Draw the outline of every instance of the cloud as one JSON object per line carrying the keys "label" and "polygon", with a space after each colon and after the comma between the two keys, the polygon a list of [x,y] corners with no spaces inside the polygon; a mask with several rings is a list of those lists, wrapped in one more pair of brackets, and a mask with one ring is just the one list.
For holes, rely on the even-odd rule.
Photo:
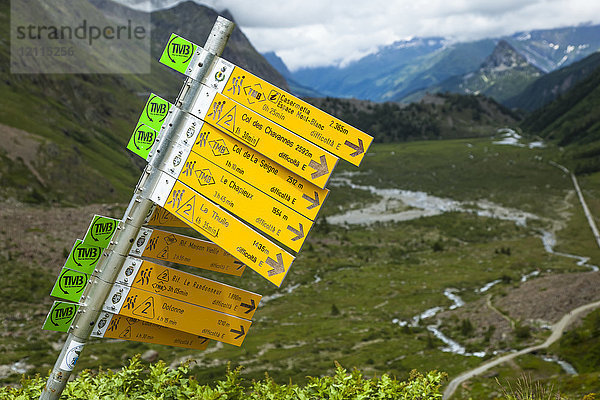
{"label": "cloud", "polygon": [[[292,70],[308,66],[342,65],[375,51],[380,47],[408,37],[423,37],[442,36],[458,41],[463,41],[502,36],[522,31],[577,25],[583,22],[600,23],[600,2],[591,0],[389,0],[329,0],[263,0],[256,2],[245,0],[194,0],[199,3],[221,11],[228,8],[236,22],[260,52],[275,51]],[[178,0],[151,0],[171,4]]]}

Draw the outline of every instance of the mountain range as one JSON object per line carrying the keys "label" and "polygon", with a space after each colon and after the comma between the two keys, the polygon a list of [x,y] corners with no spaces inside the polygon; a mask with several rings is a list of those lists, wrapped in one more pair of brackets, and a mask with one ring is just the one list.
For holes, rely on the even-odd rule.
{"label": "mountain range", "polygon": [[[153,92],[170,101],[174,101],[183,83],[183,76],[158,63],[158,59],[171,33],[175,33],[202,45],[218,15],[216,11],[192,2],[184,2],[172,8],[151,13],[151,66],[149,74],[10,74],[10,6],[8,0],[0,0],[0,128],[0,197],[13,197],[22,201],[68,203],[125,201],[138,179],[142,160],[131,154],[125,147],[148,96]],[[243,33],[236,27],[222,56],[283,88],[288,88],[285,80],[254,48]],[[117,17],[140,12],[106,0],[93,0],[92,4],[111,10],[105,17]],[[53,10],[58,13],[70,10]]]}
{"label": "mountain range", "polygon": [[[267,55],[270,61],[288,80],[304,87],[308,87],[324,96],[347,98],[351,97],[376,101],[395,101],[412,102],[430,88],[434,91],[443,90],[465,93],[486,93],[501,102],[517,95],[516,89],[523,88],[540,76],[567,66],[592,54],[600,49],[600,25],[591,25],[516,33],[509,36],[468,42],[452,43],[442,37],[420,38],[397,42],[363,58],[343,67],[328,67],[306,68],[291,72],[281,68],[281,62],[273,62],[274,55]],[[493,58],[518,59],[518,68],[504,68],[501,74],[498,69],[493,70]],[[503,89],[493,86],[499,78]],[[509,81],[513,81],[513,87],[506,87]]]}

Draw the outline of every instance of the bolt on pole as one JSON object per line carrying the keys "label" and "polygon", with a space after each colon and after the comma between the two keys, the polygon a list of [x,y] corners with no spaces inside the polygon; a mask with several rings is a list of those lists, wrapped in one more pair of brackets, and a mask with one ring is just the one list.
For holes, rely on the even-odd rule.
{"label": "bolt on pole", "polygon": [[[108,295],[140,229],[153,205],[149,198],[157,184],[160,174],[157,168],[169,155],[171,148],[162,148],[169,146],[177,133],[177,128],[185,113],[175,113],[169,125],[165,128],[160,141],[160,150],[146,167],[134,191],[133,196],[111,243],[101,256],[94,274],[87,285],[82,298],[82,303],[74,319],[69,333],[46,384],[40,396],[40,400],[51,400],[58,399],[65,388],[78,357],[88,340]],[[195,75],[193,79],[188,76],[174,104],[184,112],[188,112],[201,87],[200,82],[210,69],[212,62],[216,56],[220,57],[235,26],[231,21],[219,16],[212,28],[204,47],[204,56],[194,68]]]}

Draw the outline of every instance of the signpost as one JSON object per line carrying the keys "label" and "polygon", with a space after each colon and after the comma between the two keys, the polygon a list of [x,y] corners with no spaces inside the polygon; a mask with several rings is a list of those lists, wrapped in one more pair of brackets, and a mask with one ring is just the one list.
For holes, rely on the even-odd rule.
{"label": "signpost", "polygon": [[[96,267],[98,277],[85,287],[83,304],[78,305],[66,340],[40,396],[40,400],[58,400],[91,333],[101,313],[101,306],[110,294],[112,285],[131,247],[133,240],[137,235],[152,206],[151,195],[159,184],[162,176],[153,166],[159,164],[163,155],[168,157],[169,149],[165,148],[163,153],[146,166],[123,218],[116,227],[116,231],[109,241],[109,246],[101,256]],[[215,23],[205,45],[206,51],[202,64],[205,68],[198,66],[196,79],[201,79],[206,72],[206,66],[210,65],[213,58],[222,54],[226,43],[233,30],[233,24],[220,16]],[[185,112],[189,111],[189,99],[193,98],[200,87],[192,78],[187,80],[177,102]],[[246,328],[241,323],[238,328],[232,325],[227,335],[232,336],[232,341],[241,342],[241,338],[249,326],[249,321]],[[168,142],[174,133],[169,129],[165,129],[160,135]],[[243,328],[245,331],[233,336],[235,331]],[[53,315],[55,308],[49,313]]]}
{"label": "signpost", "polygon": [[134,318],[117,315],[107,312],[102,312],[91,334],[92,337],[103,338],[120,339],[148,343],[172,346],[200,350],[205,350],[208,345],[209,340],[207,338],[172,329]]}
{"label": "signpost", "polygon": [[149,261],[145,261],[132,257],[128,257],[117,279],[116,283],[144,290],[189,303],[243,318],[248,319],[252,318],[262,296],[251,292],[171,268],[165,267]]}
{"label": "signpost", "polygon": [[201,336],[237,346],[241,345],[251,325],[251,321],[168,297],[141,289],[114,284],[110,293],[103,307],[104,311],[147,321],[158,325]]}
{"label": "signpost", "polygon": [[130,252],[132,256],[152,258],[164,262],[170,262],[223,273],[240,277],[245,269],[246,265],[212,242],[164,231],[145,228],[141,228],[139,233]]}
{"label": "signpost", "polygon": [[[170,37],[160,62],[188,76],[176,101],[172,104],[154,94],[150,94],[127,147],[148,162],[122,220],[95,215],[83,240],[76,242],[50,294],[72,302],[55,301],[42,328],[69,334],[39,399],[58,400],[89,337],[115,338],[205,350],[209,338],[239,347],[244,340],[261,299],[261,295],[146,260],[140,257],[240,276],[246,265],[277,286],[281,285],[329,192],[325,188],[339,157],[355,165],[359,164],[372,141],[371,137],[219,57],[234,25],[219,16],[203,49],[175,34]],[[144,227],[143,223],[152,226],[192,228],[211,241]]]}

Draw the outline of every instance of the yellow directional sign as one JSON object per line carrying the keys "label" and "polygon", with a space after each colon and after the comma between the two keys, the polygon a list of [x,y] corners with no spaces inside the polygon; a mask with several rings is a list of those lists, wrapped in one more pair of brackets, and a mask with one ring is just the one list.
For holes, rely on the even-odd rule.
{"label": "yellow directional sign", "polygon": [[164,262],[169,262],[223,273],[236,276],[241,276],[246,266],[244,263],[236,259],[229,253],[213,243],[208,241],[164,231],[145,228],[141,228],[139,233],[131,249],[130,254],[134,256],[152,258]]}
{"label": "yellow directional sign", "polygon": [[192,107],[192,113],[217,128],[234,136],[249,146],[293,172],[319,187],[324,188],[337,162],[338,158],[308,141],[300,137],[262,116],[205,86],[201,90],[200,94]]}
{"label": "yellow directional sign", "polygon": [[[334,117],[314,106],[290,94],[262,79],[220,58],[213,70],[229,76],[221,92],[228,97],[246,106],[261,115],[272,120],[309,141],[325,149],[331,153],[357,166],[360,164],[373,139],[372,137]],[[204,83],[210,86],[219,82],[215,73],[207,74]]]}
{"label": "yellow directional sign", "polygon": [[310,219],[314,221],[329,192],[327,189],[322,189],[269,159],[245,144],[222,132],[208,124],[204,124],[193,146],[192,151],[223,168],[234,175],[251,184],[265,193],[278,200]]}
{"label": "yellow directional sign", "polygon": [[252,318],[262,296],[251,292],[171,268],[166,267],[147,261],[143,261],[133,257],[128,257],[125,262],[116,282],[133,288],[137,288],[189,303],[247,319]]}
{"label": "yellow directional sign", "polygon": [[175,227],[188,227],[188,225],[183,222],[178,218],[163,208],[157,205],[155,205],[154,209],[146,219],[145,224],[149,226]]}
{"label": "yellow directional sign", "polygon": [[[202,83],[216,89],[231,99],[246,106],[261,115],[273,121],[313,143],[324,148],[333,154],[357,166],[360,164],[373,139],[372,137],[332,116],[312,105],[292,95],[239,67],[221,58],[217,58],[210,72],[204,76]],[[180,37],[173,35],[197,49],[198,46]],[[175,67],[167,63],[163,62],[166,66]],[[189,74],[190,70],[186,71],[180,71]]]}
{"label": "yellow directional sign", "polygon": [[104,311],[138,319],[181,331],[235,345],[240,347],[252,322],[251,321],[188,303],[136,288],[131,288],[115,283],[104,305]]}
{"label": "yellow directional sign", "polygon": [[314,222],[284,204],[195,153],[190,152],[183,169],[177,178],[188,186],[258,229],[296,252],[300,250],[313,223]]}
{"label": "yellow directional sign", "polygon": [[151,199],[184,221],[191,227],[209,238],[222,248],[243,262],[275,285],[280,286],[295,257],[290,254],[261,235],[186,185],[163,173],[159,180],[161,184],[152,195]]}
{"label": "yellow directional sign", "polygon": [[138,319],[110,313],[106,312],[102,312],[91,334],[92,337],[118,339],[179,347],[201,350],[205,350],[209,341],[207,338],[176,330]]}

